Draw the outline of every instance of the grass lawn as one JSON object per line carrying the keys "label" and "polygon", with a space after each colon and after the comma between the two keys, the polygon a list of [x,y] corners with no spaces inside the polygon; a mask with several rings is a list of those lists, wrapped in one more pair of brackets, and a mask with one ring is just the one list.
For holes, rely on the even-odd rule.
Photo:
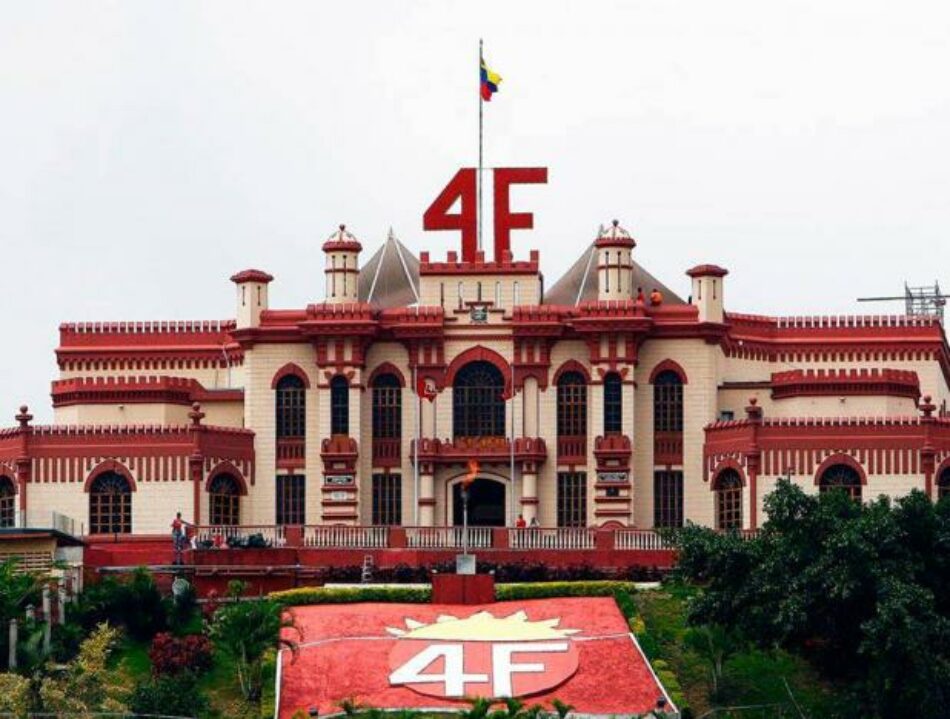
{"label": "grass lawn", "polygon": [[[720,709],[711,715],[717,719],[734,716],[738,719],[754,719],[770,717],[799,717],[798,712],[789,694],[789,689],[806,717],[848,717],[847,705],[842,691],[822,680],[804,660],[780,650],[770,651],[749,650],[737,653],[725,663],[724,686],[718,697],[711,697],[712,680],[708,663],[698,654],[684,644],[687,602],[693,590],[680,585],[668,585],[656,590],[638,592],[634,597],[645,627],[637,636],[651,661],[663,660],[678,680],[687,704],[697,718],[714,709]],[[723,708],[766,704],[762,709],[727,712]]]}

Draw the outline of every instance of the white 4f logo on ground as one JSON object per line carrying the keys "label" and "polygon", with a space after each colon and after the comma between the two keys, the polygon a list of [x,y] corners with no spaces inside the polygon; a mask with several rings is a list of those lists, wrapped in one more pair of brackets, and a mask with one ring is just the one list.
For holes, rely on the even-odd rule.
{"label": "white 4f logo on ground", "polygon": [[525,696],[541,692],[561,684],[574,674],[578,665],[578,652],[569,636],[578,630],[558,629],[559,618],[530,622],[522,610],[508,617],[497,618],[487,612],[479,612],[465,619],[441,615],[432,625],[406,619],[406,629],[388,629],[400,639],[390,653],[390,684],[404,686],[427,695],[448,698],[460,698],[468,696],[501,697]]}

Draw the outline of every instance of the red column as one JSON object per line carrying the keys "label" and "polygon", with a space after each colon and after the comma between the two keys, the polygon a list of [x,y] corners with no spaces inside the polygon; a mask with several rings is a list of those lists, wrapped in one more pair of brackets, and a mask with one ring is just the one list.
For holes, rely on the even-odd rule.
{"label": "red column", "polygon": [[924,396],[923,400],[920,404],[920,421],[924,429],[924,442],[920,449],[920,467],[924,474],[924,490],[932,501],[934,497],[934,473],[937,468],[936,456],[937,452],[933,444],[933,427],[937,420],[933,415],[937,407],[931,400],[929,394]]}
{"label": "red column", "polygon": [[196,525],[200,525],[201,510],[201,498],[204,457],[199,453],[195,453],[189,457],[189,464],[193,486],[193,517],[192,522]]}
{"label": "red column", "polygon": [[[31,478],[31,463],[29,443],[29,439],[33,432],[30,422],[33,418],[25,404],[19,408],[19,412],[15,417],[19,425],[20,441],[20,455],[16,461],[16,470],[19,498],[19,510],[25,514],[27,510],[27,486]],[[24,524],[26,519],[24,515]]]}
{"label": "red column", "polygon": [[193,520],[194,525],[200,525],[201,510],[201,499],[204,457],[201,450],[201,437],[203,430],[201,422],[205,415],[200,409],[200,404],[196,402],[192,406],[192,410],[188,415],[191,422],[190,428],[192,436],[193,452],[189,459],[189,464],[193,486]]}

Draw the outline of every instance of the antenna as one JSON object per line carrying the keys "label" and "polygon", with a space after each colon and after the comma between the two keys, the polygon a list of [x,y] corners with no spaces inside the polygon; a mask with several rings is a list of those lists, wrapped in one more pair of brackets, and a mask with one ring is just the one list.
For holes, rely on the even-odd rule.
{"label": "antenna", "polygon": [[903,296],[886,296],[857,298],[857,302],[881,302],[904,301],[906,316],[917,317],[936,317],[943,323],[945,304],[950,295],[942,294],[939,284],[936,280],[933,286],[909,286],[905,281],[905,291]]}

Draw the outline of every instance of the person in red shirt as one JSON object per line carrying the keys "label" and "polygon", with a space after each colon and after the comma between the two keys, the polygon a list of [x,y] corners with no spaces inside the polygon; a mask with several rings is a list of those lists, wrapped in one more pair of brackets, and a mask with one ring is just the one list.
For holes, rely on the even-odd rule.
{"label": "person in red shirt", "polygon": [[519,514],[516,521],[516,528],[524,528],[527,526],[525,520],[521,514]]}
{"label": "person in red shirt", "polygon": [[186,541],[185,530],[187,523],[183,520],[180,512],[178,512],[173,520],[171,525],[174,555],[173,564],[178,565],[183,564],[183,552]]}

